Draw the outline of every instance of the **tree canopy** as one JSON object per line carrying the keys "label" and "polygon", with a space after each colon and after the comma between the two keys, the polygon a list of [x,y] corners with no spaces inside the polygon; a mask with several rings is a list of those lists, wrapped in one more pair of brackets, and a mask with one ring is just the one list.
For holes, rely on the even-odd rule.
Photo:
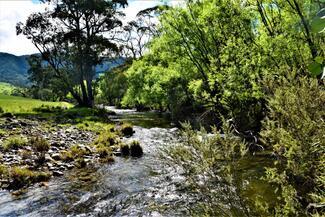
{"label": "tree canopy", "polygon": [[37,48],[41,54],[43,59],[51,66],[55,73],[56,78],[60,79],[63,85],[62,88],[67,89],[77,101],[79,105],[91,107],[94,105],[93,80],[95,73],[94,67],[102,62],[104,57],[110,56],[119,50],[118,46],[113,40],[115,36],[114,31],[116,28],[122,26],[122,22],[118,19],[123,15],[118,9],[127,5],[127,0],[115,0],[111,1],[99,0],[43,0],[43,2],[51,5],[51,9],[47,9],[45,13],[35,13],[30,15],[24,24],[19,22],[17,25],[17,34],[23,34],[27,36]]}

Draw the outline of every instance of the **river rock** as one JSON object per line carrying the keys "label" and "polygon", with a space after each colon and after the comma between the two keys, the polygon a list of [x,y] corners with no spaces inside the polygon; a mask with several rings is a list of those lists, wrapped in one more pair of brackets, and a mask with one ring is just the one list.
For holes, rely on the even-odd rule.
{"label": "river rock", "polygon": [[63,172],[55,170],[52,172],[53,176],[63,176]]}
{"label": "river rock", "polygon": [[[50,156],[51,155],[47,153],[46,155],[45,153],[45,162],[54,162],[55,160]],[[53,153],[53,155],[54,155],[54,154]]]}
{"label": "river rock", "polygon": [[60,154],[59,153],[55,153],[51,155],[51,158],[55,160],[60,160],[61,158]]}

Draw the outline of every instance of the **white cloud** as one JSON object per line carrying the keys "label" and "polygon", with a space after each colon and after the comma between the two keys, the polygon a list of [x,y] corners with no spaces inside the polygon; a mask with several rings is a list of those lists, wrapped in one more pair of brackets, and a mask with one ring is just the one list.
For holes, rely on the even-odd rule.
{"label": "white cloud", "polygon": [[[32,0],[0,0],[0,52],[4,52],[11,53],[16,55],[20,55],[36,53],[38,52],[30,40],[26,39],[26,37],[22,35],[16,36],[16,22],[24,22],[31,13],[44,11],[46,6],[43,4],[37,4],[32,2]],[[133,19],[140,10],[157,5],[157,4],[165,2],[160,0],[130,0],[128,7],[123,10],[126,15],[123,19],[124,23]],[[182,0],[166,0],[171,5],[177,5]]]}
{"label": "white cloud", "polygon": [[45,5],[40,4],[36,4],[31,1],[27,0],[0,0],[0,52],[4,52],[11,53],[17,55],[29,54],[36,53],[37,50],[31,42],[26,37],[22,35],[18,36],[16,34],[16,22],[24,22],[31,13],[40,11],[44,11]]}

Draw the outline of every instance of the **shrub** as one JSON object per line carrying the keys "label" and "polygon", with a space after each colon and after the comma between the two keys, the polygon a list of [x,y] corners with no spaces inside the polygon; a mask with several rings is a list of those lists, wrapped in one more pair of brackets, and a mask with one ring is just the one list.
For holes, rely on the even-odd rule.
{"label": "shrub", "polygon": [[132,141],[132,143],[130,145],[130,155],[133,157],[141,157],[143,154],[143,150],[138,141]]}
{"label": "shrub", "polygon": [[171,167],[175,168],[176,171],[182,171],[182,175],[184,179],[179,187],[181,191],[191,192],[193,197],[198,199],[185,209],[189,209],[193,216],[249,216],[247,213],[247,208],[240,193],[242,186],[240,178],[235,176],[235,172],[239,165],[240,158],[247,153],[246,144],[232,134],[230,128],[226,123],[223,127],[223,136],[217,129],[213,128],[213,134],[209,134],[203,129],[196,131],[191,128],[190,124],[183,124],[182,139],[180,144],[163,149],[162,156]]}
{"label": "shrub", "polygon": [[128,123],[125,123],[121,125],[121,129],[120,130],[123,136],[132,136],[134,133],[133,127],[132,125]]}
{"label": "shrub", "polygon": [[263,124],[263,130],[261,134],[264,141],[274,152],[277,157],[273,167],[267,168],[266,172],[265,179],[278,187],[279,197],[281,202],[276,205],[275,209],[270,209],[267,205],[263,204],[263,210],[270,215],[281,216],[304,216],[306,213],[313,214],[324,212],[325,184],[324,150],[325,144],[325,95],[324,86],[319,85],[318,81],[314,79],[301,78],[298,80],[284,80],[275,89],[273,97],[269,99],[269,112],[267,118]]}
{"label": "shrub", "polygon": [[23,137],[19,136],[10,136],[12,137],[8,137],[4,142],[3,146],[4,150],[17,149],[27,145],[28,143],[27,139]]}
{"label": "shrub", "polygon": [[44,153],[48,151],[50,149],[50,145],[47,140],[39,136],[35,137],[33,137],[30,139],[30,143],[33,150],[40,153]]}
{"label": "shrub", "polygon": [[4,113],[4,111],[2,107],[0,107],[0,114]]}

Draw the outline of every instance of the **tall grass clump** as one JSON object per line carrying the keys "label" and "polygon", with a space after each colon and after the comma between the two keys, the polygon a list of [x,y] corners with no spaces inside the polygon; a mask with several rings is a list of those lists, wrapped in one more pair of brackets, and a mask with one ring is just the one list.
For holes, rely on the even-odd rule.
{"label": "tall grass clump", "polygon": [[8,137],[4,142],[3,145],[3,149],[7,151],[11,149],[17,149],[27,145],[28,143],[27,139],[21,136],[10,136],[12,137]]}

